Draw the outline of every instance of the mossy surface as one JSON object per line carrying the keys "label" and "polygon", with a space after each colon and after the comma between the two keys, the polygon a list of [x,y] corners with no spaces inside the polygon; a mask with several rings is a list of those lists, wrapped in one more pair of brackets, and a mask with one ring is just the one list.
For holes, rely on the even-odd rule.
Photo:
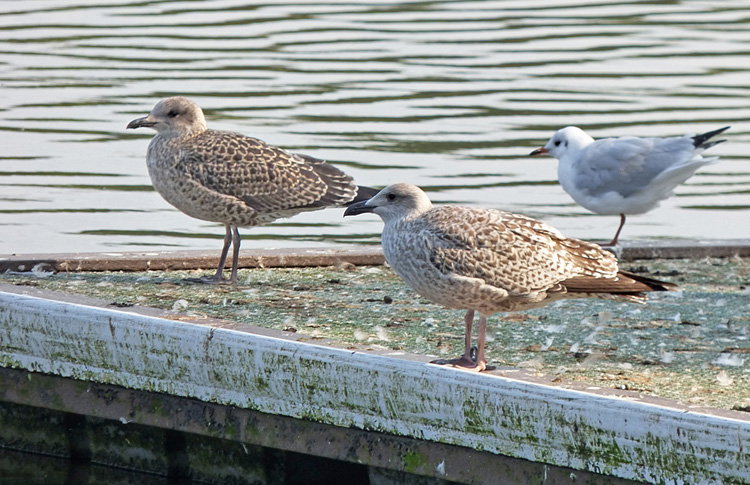
{"label": "mossy surface", "polygon": [[[744,258],[691,260],[653,260],[625,263],[622,268],[680,284],[681,291],[653,295],[645,305],[604,300],[564,300],[538,310],[492,316],[488,328],[487,356],[490,364],[504,368],[515,367],[597,387],[632,390],[683,402],[731,409],[750,410],[750,260]],[[211,317],[301,334],[312,341],[326,337],[350,347],[399,350],[442,357],[459,355],[463,349],[463,313],[444,309],[416,295],[387,267],[285,268],[240,270],[240,284],[234,287],[186,283],[185,278],[200,276],[200,272],[181,271],[132,273],[119,272],[46,274],[39,272],[0,275],[0,282],[47,289],[102,298],[117,308],[138,305],[167,309],[174,319]]]}

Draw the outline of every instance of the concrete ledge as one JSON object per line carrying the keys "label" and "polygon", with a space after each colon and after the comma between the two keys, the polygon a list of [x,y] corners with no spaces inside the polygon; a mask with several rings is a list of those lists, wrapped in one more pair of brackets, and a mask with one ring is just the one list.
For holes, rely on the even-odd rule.
{"label": "concrete ledge", "polygon": [[[92,383],[0,367],[0,395],[7,404],[0,402],[0,446],[9,442],[14,449],[25,449],[48,455],[80,459],[82,454],[93,463],[164,476],[174,475],[176,467],[181,477],[200,478],[212,483],[286,483],[291,470],[298,476],[325,475],[325,479],[308,480],[317,483],[335,483],[342,478],[336,462],[347,462],[364,468],[372,483],[407,483],[415,485],[440,485],[444,480],[421,478],[439,475],[435,469],[446,457],[462,466],[451,474],[453,479],[473,483],[493,483],[501,476],[505,485],[527,485],[531,483],[569,483],[574,476],[577,484],[603,483],[603,477],[587,472],[545,465],[455,446],[374,432],[341,427],[157,393],[134,390],[112,385]],[[196,441],[188,436],[165,434],[163,429],[208,438],[202,447],[182,447],[176,451],[174,443]],[[76,422],[76,430],[47,424],[47,422]],[[606,478],[607,485],[636,483],[627,480]],[[29,434],[43,438],[42,443],[29,443]],[[269,452],[275,458],[269,471],[267,464]],[[300,461],[298,454],[317,457]],[[103,423],[89,418],[100,418],[110,421]],[[337,483],[360,483],[351,479]],[[391,480],[372,481],[384,476]]]}
{"label": "concrete ledge", "polygon": [[[253,334],[235,329],[173,321],[124,312],[0,292],[0,365],[150,392],[156,392],[328,425],[371,431],[624,478],[659,483],[745,483],[750,481],[750,420],[741,412],[727,412],[722,417],[509,379],[489,374],[476,375],[392,356],[376,355]],[[437,478],[475,483],[491,483],[450,456],[424,454],[413,457],[421,472]]]}
{"label": "concrete ledge", "polygon": [[641,240],[622,242],[615,252],[621,260],[628,261],[638,259],[677,259],[681,258],[700,259],[708,257],[722,258],[727,257],[750,257],[750,239],[722,240],[704,239],[706,240]]}
{"label": "concrete ledge", "polygon": [[[76,253],[44,254],[12,254],[0,255],[0,272],[9,271],[28,271],[35,267],[41,270],[66,272],[87,271],[135,271],[158,270],[181,270],[215,268],[218,264],[219,250],[214,251],[160,251],[138,252]],[[385,263],[381,248],[377,245],[368,247],[335,247],[331,248],[253,249],[240,251],[239,268],[333,266],[347,263],[357,265],[380,265]]]}
{"label": "concrete ledge", "polygon": [[[170,251],[44,254],[12,254],[0,255],[0,271],[28,271],[35,267],[47,271],[130,271],[208,269],[216,268],[219,250],[211,251]],[[380,246],[341,246],[328,248],[250,249],[240,251],[239,268],[333,266],[347,263],[357,265],[382,265],[385,261]],[[675,240],[671,241],[657,240],[646,240],[625,242],[613,251],[621,261],[662,258],[666,259],[687,258],[750,256],[750,239],[742,240]]]}

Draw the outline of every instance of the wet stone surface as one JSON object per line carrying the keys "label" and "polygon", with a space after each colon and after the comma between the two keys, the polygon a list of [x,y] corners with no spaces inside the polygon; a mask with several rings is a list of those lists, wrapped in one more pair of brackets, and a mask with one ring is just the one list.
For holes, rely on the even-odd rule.
{"label": "wet stone surface", "polygon": [[[681,291],[651,295],[646,305],[602,300],[563,300],[541,309],[490,317],[488,328],[487,356],[490,364],[503,369],[521,368],[544,375],[554,375],[561,385],[573,380],[595,387],[629,390],[688,403],[750,412],[750,259],[731,258],[727,259],[633,261],[623,264],[622,268],[680,284]],[[115,307],[148,306],[168,310],[174,319],[209,316],[303,335],[311,341],[328,338],[353,348],[390,349],[443,357],[460,355],[463,348],[463,312],[443,309],[418,296],[401,282],[388,267],[344,267],[333,268],[285,268],[240,270],[240,283],[237,287],[191,284],[183,279],[208,274],[194,271],[151,272],[46,273],[38,271],[1,274],[0,281],[101,298]]]}

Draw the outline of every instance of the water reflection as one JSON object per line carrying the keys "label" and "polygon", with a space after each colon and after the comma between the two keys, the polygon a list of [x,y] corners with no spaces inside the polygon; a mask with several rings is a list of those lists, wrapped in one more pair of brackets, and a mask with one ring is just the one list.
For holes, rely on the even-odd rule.
{"label": "water reflection", "polygon": [[[556,161],[525,157],[560,127],[575,123],[597,138],[625,134],[667,136],[706,131],[730,124],[729,141],[711,150],[724,161],[700,173],[655,212],[630,218],[622,237],[746,237],[750,186],[750,86],[750,0],[693,2],[547,1],[533,3],[515,1],[335,2],[255,3],[229,0],[197,2],[110,2],[40,0],[0,3],[0,82],[3,88],[0,100],[0,252],[86,251],[164,247],[214,248],[224,229],[183,215],[168,206],[150,187],[144,159],[150,135],[124,131],[128,121],[147,112],[159,98],[179,94],[194,98],[205,110],[210,127],[243,132],[279,146],[333,161],[363,184],[379,186],[406,180],[424,186],[436,202],[452,202],[508,209],[540,217],[568,234],[586,238],[608,238],[618,222],[610,217],[592,215],[574,204],[556,183]],[[301,214],[290,221],[243,232],[244,247],[310,246],[344,242],[376,243],[381,225],[376,217],[344,222],[338,210]]]}

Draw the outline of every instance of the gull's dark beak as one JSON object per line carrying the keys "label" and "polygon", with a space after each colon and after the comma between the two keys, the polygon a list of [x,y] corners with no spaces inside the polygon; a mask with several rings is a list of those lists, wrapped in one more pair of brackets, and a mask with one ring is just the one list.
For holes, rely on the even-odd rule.
{"label": "gull's dark beak", "polygon": [[357,215],[365,213],[372,213],[376,206],[368,206],[365,204],[369,201],[363,201],[357,202],[347,207],[346,211],[344,213],[344,217],[349,216]]}
{"label": "gull's dark beak", "polygon": [[142,127],[154,127],[156,124],[156,122],[149,119],[149,116],[144,117],[133,120],[127,125],[126,129],[134,129]]}
{"label": "gull's dark beak", "polygon": [[538,155],[545,154],[549,153],[549,150],[543,147],[542,147],[532,151],[529,155],[530,156],[534,156]]}

